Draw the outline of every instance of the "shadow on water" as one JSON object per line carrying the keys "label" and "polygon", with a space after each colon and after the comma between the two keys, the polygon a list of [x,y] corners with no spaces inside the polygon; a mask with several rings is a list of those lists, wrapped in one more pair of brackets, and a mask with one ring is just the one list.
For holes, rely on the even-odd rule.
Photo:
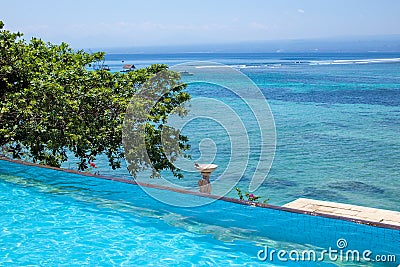
{"label": "shadow on water", "polygon": [[328,184],[329,188],[333,188],[341,191],[350,192],[355,190],[360,191],[367,193],[378,194],[382,194],[386,191],[376,186],[357,181],[339,181],[341,182],[336,182]]}

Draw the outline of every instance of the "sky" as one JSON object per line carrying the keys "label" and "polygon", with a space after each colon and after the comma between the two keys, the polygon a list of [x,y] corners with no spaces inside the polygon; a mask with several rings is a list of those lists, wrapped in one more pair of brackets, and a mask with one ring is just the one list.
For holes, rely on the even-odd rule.
{"label": "sky", "polygon": [[29,39],[33,36],[55,43],[66,42],[76,48],[121,47],[232,43],[254,41],[309,39],[400,34],[400,1],[396,0],[201,0],[127,0],[123,1],[85,0],[15,0],[11,1],[3,0],[0,6],[0,18],[5,24],[5,28],[12,31],[19,31],[25,34],[25,38]]}

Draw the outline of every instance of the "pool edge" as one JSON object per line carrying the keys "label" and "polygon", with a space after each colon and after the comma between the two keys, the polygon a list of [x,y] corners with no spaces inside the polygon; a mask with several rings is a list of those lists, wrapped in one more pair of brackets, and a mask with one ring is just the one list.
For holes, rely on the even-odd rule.
{"label": "pool edge", "polygon": [[210,198],[243,205],[252,206],[294,213],[339,220],[376,227],[396,230],[400,230],[400,226],[365,220],[349,217],[308,211],[292,208],[282,206],[278,206],[264,203],[258,203],[222,196],[208,194],[164,186],[145,183],[114,177],[82,172],[74,170],[66,169],[33,163],[15,159],[8,158],[0,155],[0,160],[6,161],[27,166],[31,166],[69,173],[91,177],[137,185],[145,187],[171,191],[184,194]]}

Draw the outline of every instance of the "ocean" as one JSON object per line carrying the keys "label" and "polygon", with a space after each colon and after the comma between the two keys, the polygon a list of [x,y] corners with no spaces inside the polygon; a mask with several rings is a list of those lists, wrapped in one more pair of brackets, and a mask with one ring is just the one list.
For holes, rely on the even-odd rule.
{"label": "ocean", "polygon": [[[400,211],[400,53],[371,53],[358,54],[327,54],[309,53],[295,54],[273,53],[268,54],[202,53],[168,54],[106,54],[105,63],[114,71],[122,70],[122,64],[134,64],[138,69],[154,63],[164,63],[170,66],[193,61],[209,61],[227,65],[250,78],[260,90],[268,102],[276,128],[276,149],[270,171],[265,167],[265,179],[254,194],[270,200],[266,203],[281,205],[301,197],[360,205]],[[199,118],[189,121],[181,132],[190,138],[192,162],[197,160],[201,163],[214,163],[220,166],[211,176],[211,181],[238,180],[237,188],[248,192],[251,179],[258,166],[260,159],[260,139],[254,116],[239,97],[225,88],[213,84],[190,82],[197,75],[182,78],[189,82],[187,89],[193,99],[206,98],[224,103],[239,117],[248,134],[249,157],[244,170],[235,169],[235,165],[230,163],[232,148],[246,144],[232,144],[233,130],[227,131],[227,125],[211,118]],[[179,180],[167,172],[162,173],[163,177],[178,186],[195,188],[201,175],[192,168],[184,171],[184,178]],[[99,172],[106,175],[129,177],[125,168],[115,171],[109,170],[106,159],[98,158]],[[138,180],[153,183],[165,183],[159,179],[150,179],[144,172]],[[226,196],[238,197],[234,187]],[[207,108],[218,114],[219,109],[211,105]],[[73,167],[73,163],[67,162],[62,167]],[[217,185],[214,192],[219,193]]]}

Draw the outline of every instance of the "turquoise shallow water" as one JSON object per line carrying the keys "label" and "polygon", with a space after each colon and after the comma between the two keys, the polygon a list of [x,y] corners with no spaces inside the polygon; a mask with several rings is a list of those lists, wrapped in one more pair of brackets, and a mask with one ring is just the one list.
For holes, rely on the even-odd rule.
{"label": "turquoise shallow water", "polygon": [[[172,207],[149,197],[141,188],[135,185],[89,177],[41,168],[25,166],[0,160],[0,266],[7,266],[397,266],[400,262],[400,251],[398,245],[400,234],[398,230],[384,229],[324,218],[291,213],[272,209],[265,209],[219,201],[193,208]],[[331,249],[344,252],[348,250],[371,251],[370,257],[394,255],[398,261],[381,264],[374,262],[358,262],[326,258],[322,261],[293,261],[286,254],[286,261],[272,260],[268,257],[265,261],[260,261],[257,256],[260,250],[265,252],[265,245],[269,252],[283,250],[289,252],[311,250],[316,252],[318,260],[323,250]],[[178,200],[183,203],[203,201],[201,197],[153,189],[148,189]],[[338,247],[337,242],[340,239],[347,244],[346,248]]]}
{"label": "turquoise shallow water", "polygon": [[[276,124],[277,143],[275,157],[267,178],[255,194],[271,198],[269,203],[280,205],[301,197],[341,202],[400,211],[400,137],[400,54],[391,54],[369,53],[365,54],[186,54],[164,55],[108,55],[107,61],[113,70],[118,70],[122,60],[135,62],[138,68],[154,63],[165,63],[171,65],[194,60],[204,60],[218,62],[228,65],[248,76],[261,90],[270,105]],[[251,151],[248,167],[237,185],[245,191],[258,162],[260,137],[252,114],[239,98],[224,88],[208,84],[193,83],[187,87],[193,98],[206,97],[227,103],[241,118],[249,132]],[[211,179],[217,179],[224,171],[229,162],[231,145],[228,133],[213,120],[200,119],[192,122],[182,130],[191,139],[193,159],[197,159],[201,156],[199,147],[200,141],[208,138],[204,144],[205,150],[217,151],[215,155],[204,156],[220,166]],[[189,186],[197,183],[198,173],[187,171],[183,180],[175,182],[182,186]],[[128,176],[125,170],[110,172],[104,164],[99,164],[101,173],[123,176]],[[159,184],[159,181],[148,179],[143,175],[145,181]],[[235,197],[237,193],[233,190],[227,195]],[[188,83],[195,77],[183,77]],[[164,173],[169,180],[175,179]],[[216,144],[214,149],[209,139]]]}

